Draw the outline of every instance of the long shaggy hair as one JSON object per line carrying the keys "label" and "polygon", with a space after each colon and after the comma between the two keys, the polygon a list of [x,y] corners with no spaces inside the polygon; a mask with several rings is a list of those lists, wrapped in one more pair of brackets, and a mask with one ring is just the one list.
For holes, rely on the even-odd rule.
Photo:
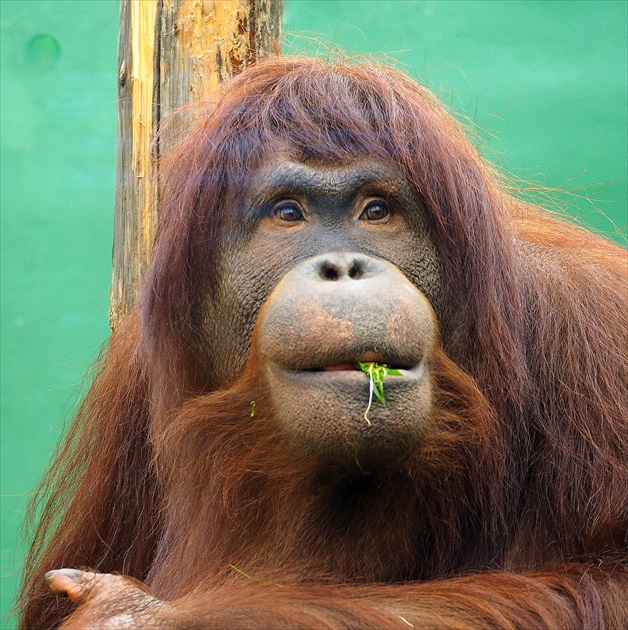
{"label": "long shaggy hair", "polygon": [[[371,583],[437,579],[489,569],[530,570],[555,562],[585,561],[609,550],[626,560],[628,512],[628,427],[626,409],[628,304],[625,252],[595,235],[562,222],[512,197],[490,166],[480,158],[453,117],[446,113],[433,95],[397,71],[377,65],[332,64],[312,59],[277,58],[262,62],[225,85],[213,100],[198,109],[198,123],[164,166],[159,233],[137,311],[115,331],[88,393],[35,498],[33,512],[39,518],[25,572],[22,627],[51,628],[68,612],[44,588],[41,575],[54,567],[75,566],[135,576],[166,598],[182,595],[200,582],[228,581],[229,564],[246,567],[282,584],[305,582]],[[432,357],[437,392],[431,432],[415,454],[390,476],[354,479],[294,453],[263,412],[251,417],[250,400],[265,400],[254,355],[242,379],[218,390],[205,366],[194,323],[200,296],[214,295],[221,278],[220,246],[237,199],[266,157],[279,151],[300,160],[337,164],[368,157],[396,163],[422,202],[442,270],[445,308],[439,322],[443,346]],[[465,324],[462,340],[453,315],[463,312]],[[589,603],[599,616],[601,603]]]}

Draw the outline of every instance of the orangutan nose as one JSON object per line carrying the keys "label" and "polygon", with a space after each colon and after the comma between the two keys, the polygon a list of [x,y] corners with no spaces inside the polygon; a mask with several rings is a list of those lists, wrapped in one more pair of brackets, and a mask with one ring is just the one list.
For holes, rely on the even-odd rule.
{"label": "orangutan nose", "polygon": [[324,255],[317,259],[315,264],[314,269],[320,279],[324,281],[355,280],[360,280],[377,274],[377,261],[361,255],[353,253],[330,253]]}
{"label": "orangutan nose", "polygon": [[392,365],[417,366],[431,347],[435,335],[436,325],[431,306],[425,297],[402,272],[388,261],[355,252],[329,252],[304,260],[285,275],[269,297],[261,311],[256,332],[259,352],[272,363],[289,370],[308,370],[350,364],[365,357]]}

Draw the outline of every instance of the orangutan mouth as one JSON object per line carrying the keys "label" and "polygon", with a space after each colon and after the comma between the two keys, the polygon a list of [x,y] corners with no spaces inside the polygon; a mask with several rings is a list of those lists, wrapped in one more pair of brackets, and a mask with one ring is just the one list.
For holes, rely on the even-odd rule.
{"label": "orangutan mouth", "polygon": [[338,364],[319,368],[315,368],[314,371],[324,371],[322,372],[331,371],[349,371],[358,369],[354,362],[346,362]]}
{"label": "orangutan mouth", "polygon": [[[355,362],[345,362],[337,364],[315,368],[306,371],[321,371],[325,372],[334,371],[361,371]],[[394,370],[402,370],[406,371],[412,369],[417,366],[400,365],[392,363],[380,363],[379,364]]]}

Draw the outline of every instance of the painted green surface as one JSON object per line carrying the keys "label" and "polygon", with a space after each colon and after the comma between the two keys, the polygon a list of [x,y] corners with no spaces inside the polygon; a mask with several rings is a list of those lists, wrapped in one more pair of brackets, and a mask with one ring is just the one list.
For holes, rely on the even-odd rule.
{"label": "painted green surface", "polygon": [[626,64],[627,3],[623,2],[517,1],[377,1],[373,0],[300,2],[287,0],[285,7],[286,30],[299,35],[287,39],[294,50],[320,51],[320,36],[348,48],[350,53],[381,52],[400,62],[396,65],[432,88],[447,105],[479,127],[490,157],[514,176],[543,187],[567,189],[571,193],[558,198],[580,220],[625,243],[615,232],[626,230],[627,165]]}
{"label": "painted green surface", "polygon": [[[82,376],[107,336],[115,152],[116,72],[118,4],[112,0],[1,0],[2,67],[1,204],[2,307],[1,444],[1,615],[10,608],[25,547],[15,541],[27,494],[38,479],[75,401]],[[320,49],[319,40],[333,41],[354,53],[383,52],[400,61],[400,67],[437,90],[443,100],[481,127],[494,160],[518,176],[551,187],[578,189],[569,200],[579,218],[613,235],[613,223],[625,230],[627,169],[626,92],[626,2],[454,2],[285,0],[285,27],[299,36],[287,38],[292,51]],[[0,629],[15,627],[11,618],[2,616]],[[587,193],[610,220],[595,211]]]}
{"label": "painted green surface", "polygon": [[[119,5],[113,2],[30,2],[1,0],[2,67],[1,190],[2,229],[1,238],[2,303],[1,446],[1,534],[0,545],[2,614],[10,607],[25,547],[16,544],[16,535],[27,495],[36,482],[61,432],[61,420],[69,415],[82,376],[108,334],[108,309],[115,160],[117,28]],[[13,628],[14,622],[2,616],[0,628]]]}

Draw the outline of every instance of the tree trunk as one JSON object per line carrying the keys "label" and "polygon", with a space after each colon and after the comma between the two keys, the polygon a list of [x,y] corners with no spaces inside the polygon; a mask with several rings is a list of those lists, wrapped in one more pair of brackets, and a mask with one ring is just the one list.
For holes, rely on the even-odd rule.
{"label": "tree trunk", "polygon": [[137,289],[149,262],[159,213],[159,186],[157,164],[161,153],[177,140],[169,137],[167,129],[160,131],[159,143],[153,142],[158,125],[173,112],[185,105],[207,99],[220,82],[240,72],[264,55],[279,52],[282,0],[121,0],[119,45],[117,166],[114,225],[113,274],[110,318],[112,329],[129,312],[136,300]]}

